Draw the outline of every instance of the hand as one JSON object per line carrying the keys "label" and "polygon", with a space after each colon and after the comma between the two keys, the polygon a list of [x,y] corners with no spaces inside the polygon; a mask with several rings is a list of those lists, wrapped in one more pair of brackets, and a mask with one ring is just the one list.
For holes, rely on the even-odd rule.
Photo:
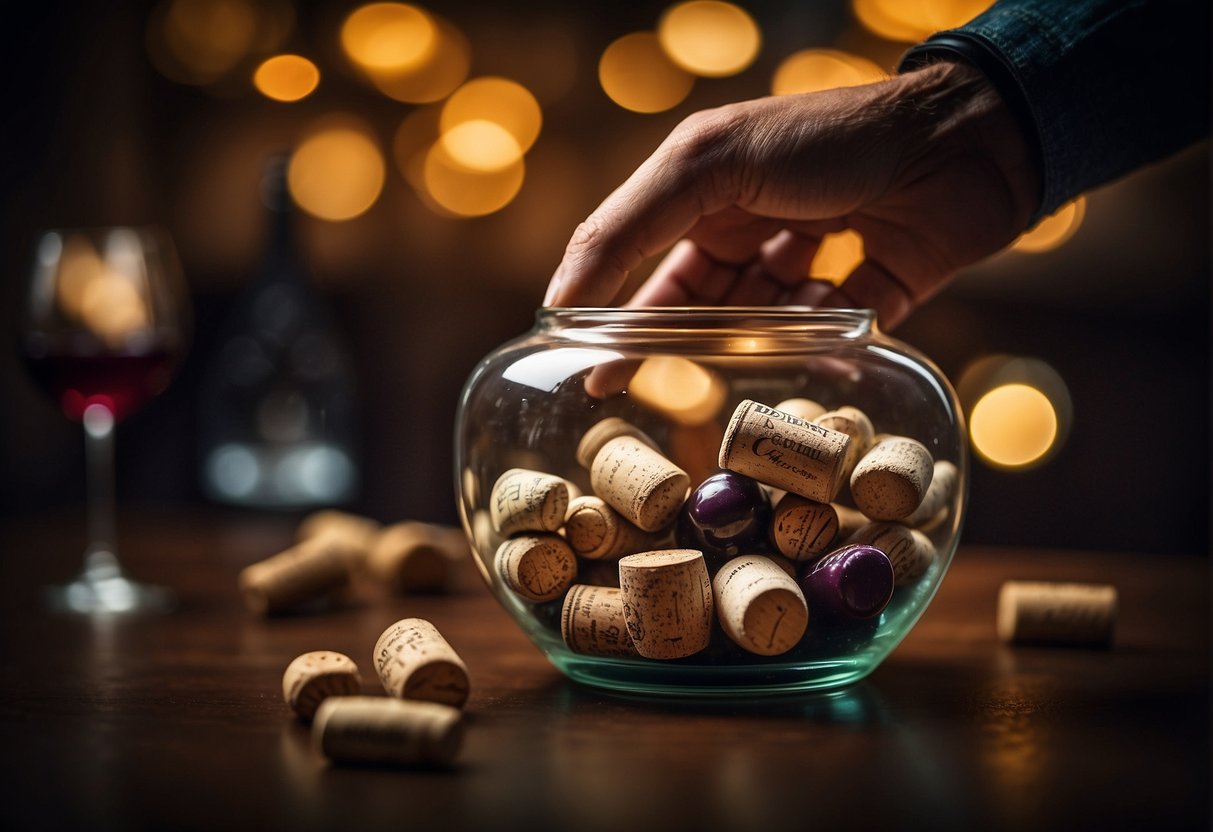
{"label": "hand", "polygon": [[[798,304],[874,308],[882,328],[892,328],[948,281],[958,269],[1000,250],[1025,228],[1039,201],[1040,176],[1019,127],[981,72],[962,63],[938,63],[879,83],[817,93],[762,98],[701,112],[684,120],[643,164],[576,229],[548,289],[545,306],[599,306],[613,303],[628,274],[647,259],[674,245],[630,301],[635,306]],[[840,286],[808,278],[809,267],[824,234],[851,228],[864,236],[865,259]]]}

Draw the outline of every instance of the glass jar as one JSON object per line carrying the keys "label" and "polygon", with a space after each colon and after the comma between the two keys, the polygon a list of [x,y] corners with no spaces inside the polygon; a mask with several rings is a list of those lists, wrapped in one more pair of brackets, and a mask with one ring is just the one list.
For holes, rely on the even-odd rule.
{"label": "glass jar", "polygon": [[[498,601],[553,664],[575,681],[618,691],[685,696],[734,696],[822,690],[855,682],[868,674],[892,651],[924,612],[948,569],[960,536],[967,497],[968,462],[962,413],[951,385],[932,363],[909,346],[877,331],[871,311],[777,308],[542,309],[532,331],[501,346],[480,362],[465,385],[456,422],[456,498],[477,566]],[[832,552],[837,564],[860,543],[881,549],[897,579],[886,579],[884,559],[868,583],[892,593],[857,616],[834,608],[856,592],[820,575]],[[721,455],[729,466],[724,502],[737,497],[731,487],[753,480],[742,492],[761,495],[741,520],[757,528],[733,536],[735,512],[715,526],[692,510],[722,498],[704,494],[721,476]],[[831,461],[823,490],[800,488],[798,451]],[[704,627],[707,631],[669,637],[687,648],[671,653],[641,648],[660,626]],[[658,517],[628,511],[650,499],[655,481],[666,494]],[[887,509],[882,498],[909,488],[916,510]],[[656,459],[656,467],[620,485],[620,470]],[[913,450],[910,463],[881,461],[893,447]],[[572,517],[589,504],[595,523],[574,528]],[[836,418],[839,407],[856,423],[868,416],[869,433]],[[604,554],[594,548],[604,536],[626,542]],[[757,579],[727,584],[741,563]],[[804,448],[821,437],[835,443],[831,452]],[[757,467],[735,462],[747,446]],[[701,589],[678,595],[679,580]],[[789,620],[794,628],[777,639],[774,634]],[[784,503],[800,505],[801,514],[786,514]],[[615,516],[604,528],[597,512]],[[875,481],[856,478],[875,469]]]}

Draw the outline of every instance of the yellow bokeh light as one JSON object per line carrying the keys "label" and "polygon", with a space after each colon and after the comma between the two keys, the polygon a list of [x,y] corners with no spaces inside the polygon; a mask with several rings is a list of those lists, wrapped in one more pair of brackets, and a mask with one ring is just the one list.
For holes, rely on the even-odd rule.
{"label": "yellow bokeh light", "polygon": [[425,194],[444,210],[461,217],[476,217],[494,213],[509,204],[520,191],[525,176],[525,165],[520,155],[513,164],[502,169],[489,172],[470,169],[451,157],[442,141],[434,143],[426,154],[423,171]]}
{"label": "yellow bokeh light", "polygon": [[440,125],[444,134],[462,123],[477,120],[493,122],[508,131],[515,139],[522,153],[528,151],[540,133],[542,122],[541,108],[533,94],[520,84],[507,78],[488,76],[468,81],[453,92],[443,106]]}
{"label": "yellow bokeh light", "polygon": [[936,32],[962,25],[985,11],[991,4],[992,0],[852,0],[852,8],[855,16],[863,26],[876,35],[889,40],[911,43],[921,40]]}
{"label": "yellow bokeh light", "polygon": [[824,235],[810,266],[809,273],[811,277],[828,281],[837,286],[845,280],[863,260],[865,256],[863,239],[861,235],[852,229],[847,229],[843,231]]}
{"label": "yellow bokeh light", "polygon": [[815,92],[829,89],[867,84],[885,78],[886,74],[875,63],[856,55],[831,49],[805,49],[797,52],[784,59],[776,69],[772,82],[772,94],[779,95]]}
{"label": "yellow bokeh light", "polygon": [[723,406],[727,392],[723,382],[717,375],[692,361],[678,356],[655,356],[644,360],[628,384],[628,396],[640,404],[652,408],[678,424],[686,426],[701,425],[713,419]]}
{"label": "yellow bokeh light", "polygon": [[82,320],[90,330],[111,344],[120,344],[129,338],[147,330],[150,324],[150,315],[144,298],[137,287],[122,275],[104,268],[93,275],[84,288],[81,306]]}
{"label": "yellow bokeh light", "polygon": [[401,3],[384,2],[368,4],[355,9],[345,20],[341,28],[341,44],[346,54],[353,63],[367,71],[378,72],[402,72],[416,67],[425,62],[434,48],[436,39],[436,28],[430,14],[415,6]]}
{"label": "yellow bokeh light", "polygon": [[385,177],[385,163],[380,150],[367,131],[360,126],[343,124],[320,129],[302,142],[292,155],[288,169],[288,186],[293,199],[303,210],[319,218],[332,221],[349,220],[362,214],[374,204],[382,189]]}
{"label": "yellow bokeh light", "polygon": [[467,78],[471,64],[471,50],[466,36],[455,26],[437,15],[430,15],[435,28],[435,41],[427,56],[417,65],[398,70],[380,70],[364,67],[370,82],[384,95],[394,100],[411,104],[425,104],[437,102],[451,95]]}
{"label": "yellow bokeh light", "polygon": [[974,448],[981,457],[996,466],[1011,468],[1025,467],[1041,460],[1052,447],[1058,433],[1058,417],[1052,402],[1043,392],[1029,385],[1014,383],[997,386],[980,398],[974,406],[970,418],[970,434]]}
{"label": "yellow bokeh light", "polygon": [[522,150],[513,134],[497,123],[483,119],[475,119],[459,123],[442,133],[441,140],[445,150],[454,162],[476,171],[485,172],[498,171],[508,167],[522,157]]}
{"label": "yellow bokeh light", "polygon": [[1039,222],[1037,226],[1021,235],[1013,244],[1012,248],[1017,251],[1028,253],[1039,253],[1056,249],[1065,243],[1076,233],[1084,218],[1086,205],[1085,197],[1080,197],[1075,200],[1065,204],[1053,214]]}
{"label": "yellow bokeh light", "polygon": [[716,0],[692,0],[672,6],[664,12],[657,26],[658,38],[667,55],[677,64],[692,73],[707,77],[722,77],[739,73],[750,65],[757,56],[761,46],[761,34],[755,22],[747,12],[733,4]]}
{"label": "yellow bokeh light", "polygon": [[421,192],[425,190],[424,175],[425,159],[431,147],[440,138],[439,123],[441,109],[435,105],[416,109],[403,119],[394,136],[392,147],[393,157],[398,171],[415,190]]}
{"label": "yellow bokeh light", "polygon": [[623,108],[639,113],[654,113],[668,110],[684,100],[694,85],[694,75],[673,63],[660,45],[656,34],[649,32],[636,32],[624,36],[609,44],[601,57],[598,70],[600,84],[609,98]]}
{"label": "yellow bokeh light", "polygon": [[313,62],[303,56],[292,54],[282,54],[270,58],[261,63],[255,71],[253,77],[254,86],[264,95],[274,100],[286,102],[298,101],[312,93],[318,86],[320,78],[319,70]]}

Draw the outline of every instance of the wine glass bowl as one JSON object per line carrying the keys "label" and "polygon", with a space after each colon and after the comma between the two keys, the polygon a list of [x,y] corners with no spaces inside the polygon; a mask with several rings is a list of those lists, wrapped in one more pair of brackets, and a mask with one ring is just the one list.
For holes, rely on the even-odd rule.
{"label": "wine glass bowl", "polygon": [[116,425],[166,389],[187,345],[190,320],[188,298],[175,251],[166,233],[156,228],[105,227],[47,230],[37,241],[20,325],[19,352],[32,380],[58,405],[66,417],[83,424],[88,474],[88,544],[83,572],[72,584],[51,590],[53,604],[78,612],[113,612],[166,608],[171,594],[162,588],[146,587],[125,578],[119,565],[114,537],[113,434]]}

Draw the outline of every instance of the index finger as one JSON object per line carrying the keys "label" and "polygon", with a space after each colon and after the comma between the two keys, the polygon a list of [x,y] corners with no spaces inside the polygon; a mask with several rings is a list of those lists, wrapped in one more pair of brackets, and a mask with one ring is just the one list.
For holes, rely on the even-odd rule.
{"label": "index finger", "polygon": [[604,306],[612,303],[629,273],[647,259],[661,252],[686,234],[701,216],[723,208],[728,202],[719,194],[712,193],[714,177],[684,163],[685,141],[677,139],[677,130],[573,232],[562,259],[551,280],[544,302],[545,306]]}

